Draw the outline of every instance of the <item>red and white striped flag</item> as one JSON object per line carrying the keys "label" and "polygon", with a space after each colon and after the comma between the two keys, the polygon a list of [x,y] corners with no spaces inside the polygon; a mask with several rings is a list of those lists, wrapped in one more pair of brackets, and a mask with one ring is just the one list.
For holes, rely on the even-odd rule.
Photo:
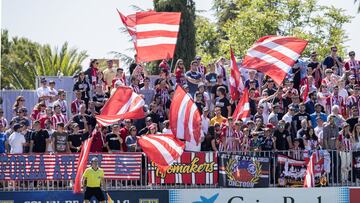
{"label": "red and white striped flag", "polygon": [[315,187],[315,180],[314,171],[314,167],[317,161],[317,157],[315,151],[311,156],[307,166],[306,174],[304,180],[304,187],[308,187],[307,188],[311,187]]}
{"label": "red and white striped flag", "polygon": [[250,111],[249,98],[249,94],[247,89],[244,89],[243,94],[234,112],[233,113],[232,118],[236,121],[241,119],[245,122],[249,120],[250,120]]}
{"label": "red and white striped flag", "polygon": [[132,38],[132,41],[134,42],[134,46],[136,42],[136,32],[135,28],[136,24],[136,15],[134,14],[130,14],[132,15],[124,16],[117,8],[118,15],[119,13],[120,18],[125,26],[127,28],[128,32]]}
{"label": "red and white striped flag", "polygon": [[170,134],[157,134],[155,135],[146,135],[139,138],[138,142],[144,152],[157,166],[161,172],[165,172],[168,167],[176,160],[181,156],[183,152],[185,147],[184,143],[177,139],[174,135]]}
{"label": "red and white striped flag", "polygon": [[145,117],[144,108],[145,102],[143,98],[139,95],[135,93],[131,87],[119,86],[116,91],[105,104],[101,111],[101,114],[96,117],[97,122],[104,126],[107,126],[117,122],[122,119],[139,119]]}
{"label": "red and white striped flag", "polygon": [[92,133],[91,137],[86,140],[85,141],[82,145],[81,152],[78,159],[77,166],[76,178],[75,179],[73,191],[75,193],[80,193],[81,191],[81,181],[83,173],[85,170],[87,166],[88,160],[88,158],[90,151],[94,135],[95,135],[97,130],[95,128]]}
{"label": "red and white striped flag", "polygon": [[182,87],[178,86],[177,87],[171,103],[169,115],[170,115],[169,122],[170,120],[170,127],[173,133],[177,138],[182,139],[188,142],[191,142],[197,145],[200,143],[201,129],[201,115],[196,105],[189,95],[185,91]]}
{"label": "red and white striped flag", "polygon": [[231,64],[231,72],[229,80],[230,82],[230,91],[231,99],[234,101],[238,99],[240,95],[244,88],[244,86],[239,69],[236,62],[232,48],[230,46]]}
{"label": "red and white striped flag", "polygon": [[181,12],[158,12],[150,11],[148,12],[136,12],[136,42],[137,62],[146,62],[163,59],[169,57],[173,58],[177,41],[178,31],[179,31]]}
{"label": "red and white striped flag", "polygon": [[301,54],[305,48],[308,42],[305,40],[294,37],[272,36],[266,36],[261,38],[249,49],[247,54],[242,64],[243,67],[250,69],[254,69],[260,71],[269,76],[278,84],[281,84],[284,79]]}

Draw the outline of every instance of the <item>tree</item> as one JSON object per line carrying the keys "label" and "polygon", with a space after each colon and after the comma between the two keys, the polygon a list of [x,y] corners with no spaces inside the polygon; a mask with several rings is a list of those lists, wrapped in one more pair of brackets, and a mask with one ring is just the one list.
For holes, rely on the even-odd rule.
{"label": "tree", "polygon": [[221,36],[217,29],[216,24],[211,22],[206,18],[205,17],[197,16],[195,23],[196,31],[196,54],[202,56],[202,61],[207,62],[211,61],[219,55],[219,50],[220,36]]}
{"label": "tree", "polygon": [[[214,8],[217,14],[217,19],[219,27],[217,28],[221,34],[219,54],[229,56],[229,45],[232,45],[236,55],[243,56],[256,40],[263,36],[270,35],[291,35],[300,37],[309,40],[309,44],[304,52],[304,56],[315,50],[322,56],[328,55],[330,45],[335,45],[339,47],[340,54],[344,54],[345,50],[344,43],[347,38],[343,25],[350,22],[351,16],[346,15],[344,9],[338,9],[332,6],[319,6],[317,0],[221,0],[219,1],[214,1]],[[228,6],[231,1],[232,7]]]}
{"label": "tree", "polygon": [[181,58],[183,59],[186,66],[189,66],[190,62],[194,59],[195,55],[195,17],[196,19],[195,10],[195,4],[193,0],[154,0],[154,7],[155,11],[162,12],[181,12],[181,19],[180,26],[177,43],[174,58],[174,60]]}
{"label": "tree", "polygon": [[39,76],[59,76],[57,75],[71,76],[82,70],[81,63],[88,56],[84,50],[80,52],[76,49],[70,49],[67,42],[62,45],[60,49],[57,48],[53,49],[48,45],[40,45],[39,43],[33,42],[28,39],[15,37],[9,40],[8,31],[3,29],[1,36],[2,47],[1,54],[2,54],[1,63],[2,72],[1,73],[1,88],[30,89],[34,89],[36,84],[36,77]]}

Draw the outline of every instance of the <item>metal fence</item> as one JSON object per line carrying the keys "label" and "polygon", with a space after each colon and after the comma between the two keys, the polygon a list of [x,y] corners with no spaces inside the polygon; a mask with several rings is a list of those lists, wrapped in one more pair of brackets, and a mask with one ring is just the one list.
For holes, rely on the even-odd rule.
{"label": "metal fence", "polygon": [[[306,168],[307,162],[301,162],[307,159],[311,153],[318,153],[318,151],[311,152],[307,151],[264,151],[262,152],[249,152],[227,153],[230,155],[238,155],[252,157],[265,157],[269,158],[269,185],[266,187],[302,187],[303,178],[301,179],[304,171],[291,168],[295,166]],[[347,152],[341,151],[323,151],[320,153],[323,160],[320,171],[327,171],[323,168],[328,167],[329,171],[323,173],[320,180],[321,184],[317,185],[321,187],[342,186],[360,186],[360,151],[351,151]],[[141,169],[141,177],[137,180],[126,180],[106,179],[106,185],[108,190],[119,190],[148,189],[163,189],[196,188],[217,188],[221,187],[217,181],[212,184],[207,183],[203,184],[159,183],[151,183],[149,179],[150,172],[147,157],[143,156]],[[0,191],[30,191],[43,190],[47,191],[58,190],[72,190],[74,183],[74,179],[68,180],[6,180],[0,176]],[[280,178],[288,178],[285,182],[289,183],[292,179],[301,184],[280,184]],[[297,173],[301,176],[299,180],[288,174]],[[0,169],[5,170],[4,164],[0,162]],[[279,174],[284,172],[283,177]],[[329,160],[325,161],[327,155]],[[326,161],[329,165],[325,167]],[[219,172],[219,166],[216,172]],[[283,168],[279,170],[282,166]]]}

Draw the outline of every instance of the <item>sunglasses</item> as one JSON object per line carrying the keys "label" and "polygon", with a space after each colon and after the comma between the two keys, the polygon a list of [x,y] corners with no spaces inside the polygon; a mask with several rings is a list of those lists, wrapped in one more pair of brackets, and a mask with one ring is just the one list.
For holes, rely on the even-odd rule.
{"label": "sunglasses", "polygon": [[24,99],[20,99],[22,100],[18,100],[21,101],[26,101]]}
{"label": "sunglasses", "polygon": [[337,50],[335,49],[332,50],[333,52],[337,52]]}
{"label": "sunglasses", "polygon": [[351,54],[348,56],[355,56],[355,54]]}

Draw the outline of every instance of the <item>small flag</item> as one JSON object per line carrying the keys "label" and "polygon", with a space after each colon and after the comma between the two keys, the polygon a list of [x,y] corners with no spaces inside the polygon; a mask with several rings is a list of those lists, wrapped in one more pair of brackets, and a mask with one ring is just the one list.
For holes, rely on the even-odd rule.
{"label": "small flag", "polygon": [[107,195],[107,203],[114,203],[114,202],[110,196],[108,192],[106,193]]}

